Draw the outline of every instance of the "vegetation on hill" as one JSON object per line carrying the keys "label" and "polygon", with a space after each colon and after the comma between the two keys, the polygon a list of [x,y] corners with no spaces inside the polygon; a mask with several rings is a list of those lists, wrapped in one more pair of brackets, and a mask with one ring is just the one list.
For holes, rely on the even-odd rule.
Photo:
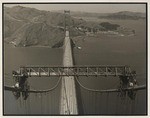
{"label": "vegetation on hill", "polygon": [[134,20],[145,19],[146,18],[146,14],[145,13],[133,12],[125,11],[121,11],[123,12],[119,12],[105,15],[100,15],[98,18],[112,19],[116,19],[127,20]]}
{"label": "vegetation on hill", "polygon": [[31,46],[35,45],[46,46],[50,46],[50,48],[53,44],[57,43],[57,41],[63,40],[64,35],[64,31],[63,31],[60,29],[53,27],[50,26],[45,24],[46,23],[28,23],[23,26],[12,35],[8,40],[10,40],[14,42],[16,46]]}
{"label": "vegetation on hill", "polygon": [[[57,43],[62,41],[64,37],[64,14],[60,13],[51,12],[47,11],[41,11],[33,8],[29,8],[20,6],[16,6],[11,8],[5,7],[4,10],[4,35],[5,41],[13,44],[16,46],[31,46],[36,45],[45,46],[49,46],[51,47]],[[81,31],[75,29],[75,26],[80,24],[85,21],[82,20],[73,18],[68,15],[66,17],[67,24],[65,25],[69,25],[73,28],[71,28],[72,32],[72,36],[77,36],[83,34]]]}
{"label": "vegetation on hill", "polygon": [[[116,24],[112,24],[108,22],[101,22],[103,23],[86,21],[81,18],[75,18],[71,16],[67,15],[66,16],[66,24],[64,24],[65,17],[63,13],[38,10],[34,8],[31,8],[19,6],[15,6],[11,8],[7,7],[4,7],[4,38],[5,42],[11,43],[15,45],[16,46],[41,46],[58,47],[61,45],[63,40],[65,36],[63,35],[65,34],[64,29],[64,25],[69,26],[70,34],[71,38],[77,36],[85,35],[89,33],[89,32],[94,33],[98,32],[99,31],[112,31],[117,30],[120,26]],[[141,13],[123,12],[118,12],[120,13],[108,14],[101,14],[102,19],[103,18],[114,18],[112,17],[119,18],[144,18]],[[91,13],[79,13],[81,15],[86,16],[86,15],[90,17]],[[99,13],[92,13],[93,15],[91,16],[95,17],[97,17]],[[73,15],[77,15],[79,14],[74,12],[70,14]]]}
{"label": "vegetation on hill", "polygon": [[112,24],[108,22],[103,22],[99,24],[107,31],[110,30],[117,30],[118,26],[119,27],[121,26],[117,24]]}

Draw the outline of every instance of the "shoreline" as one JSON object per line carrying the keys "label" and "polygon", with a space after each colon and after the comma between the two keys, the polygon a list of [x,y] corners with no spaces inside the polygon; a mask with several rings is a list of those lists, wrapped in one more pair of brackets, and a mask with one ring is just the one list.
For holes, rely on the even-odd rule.
{"label": "shoreline", "polygon": [[48,48],[55,49],[49,46],[43,46],[39,45],[31,46],[15,46],[14,44],[7,42],[4,41],[4,45],[9,45],[13,47],[14,48],[31,48],[29,47],[36,48]]}

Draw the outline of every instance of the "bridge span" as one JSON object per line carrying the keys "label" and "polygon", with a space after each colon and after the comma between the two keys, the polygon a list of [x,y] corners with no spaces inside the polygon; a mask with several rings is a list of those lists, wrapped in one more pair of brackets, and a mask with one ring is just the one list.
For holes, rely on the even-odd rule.
{"label": "bridge span", "polygon": [[[61,101],[60,110],[60,114],[78,114],[77,105],[77,99],[76,94],[75,83],[74,76],[64,76],[63,78],[62,76],[62,80],[61,95]],[[69,31],[66,31],[66,33],[64,41],[64,45],[63,50],[64,50],[63,61],[63,66],[68,67],[73,66],[73,60],[72,51],[71,42],[69,36]]]}

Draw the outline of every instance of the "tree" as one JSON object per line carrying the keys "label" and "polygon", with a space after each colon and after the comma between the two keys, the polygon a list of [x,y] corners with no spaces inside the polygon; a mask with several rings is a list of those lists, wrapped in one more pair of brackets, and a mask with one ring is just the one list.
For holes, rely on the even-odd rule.
{"label": "tree", "polygon": [[118,26],[119,27],[121,26],[117,24],[112,24],[108,22],[103,22],[99,24],[107,30],[117,30]]}

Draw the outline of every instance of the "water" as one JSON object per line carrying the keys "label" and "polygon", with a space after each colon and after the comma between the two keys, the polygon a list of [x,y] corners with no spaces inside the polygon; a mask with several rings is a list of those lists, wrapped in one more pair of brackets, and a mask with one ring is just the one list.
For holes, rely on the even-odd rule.
{"label": "water", "polygon": [[[136,70],[137,74],[136,80],[137,79],[140,85],[141,84],[145,84],[146,82],[146,26],[144,21],[119,21],[120,24],[127,26],[133,29],[135,29],[136,33],[136,36],[131,37],[127,36],[123,37],[109,36],[102,35],[97,38],[97,37],[90,39],[90,37],[84,39],[86,40],[78,42],[78,43],[82,48],[83,46],[82,50],[75,50],[76,64],[91,65],[89,64],[100,65],[128,65],[130,66],[132,70]],[[137,96],[135,101],[130,101],[129,99],[121,100],[118,96],[117,98],[117,94],[108,94],[110,95],[105,94],[101,95],[102,94],[98,94],[96,98],[94,94],[89,92],[81,88],[81,99],[83,99],[84,107],[85,108],[82,108],[87,110],[83,110],[85,114],[109,114],[113,115],[120,114],[145,114],[146,112],[146,92],[145,90],[139,91],[137,92]],[[102,89],[106,89],[115,88],[119,85],[119,81],[117,84],[118,79],[113,77],[106,78],[104,77],[80,77],[80,82],[85,86],[89,88]],[[102,104],[100,105],[95,105],[94,101],[97,101],[97,104]],[[118,21],[114,22],[113,20],[113,23],[118,23]],[[100,99],[98,100],[92,100],[94,99]],[[92,109],[96,109],[95,111]]]}
{"label": "water", "polygon": [[[4,66],[4,70],[7,75],[5,78],[4,84],[10,86],[14,85],[13,78],[12,80],[11,74],[12,70],[16,70],[19,69],[20,65],[61,65],[63,60],[59,57],[62,57],[62,49],[39,48],[35,47],[29,48],[15,48],[10,45],[6,44],[5,46],[4,53],[4,61],[5,59]],[[15,100],[14,96],[13,96],[12,92],[8,91],[4,91],[4,113],[7,114],[58,114],[59,108],[58,110],[59,103],[60,87],[53,91],[55,92],[40,94],[30,94],[30,96],[27,101],[22,100],[24,99]],[[29,80],[30,86],[31,88],[39,90],[41,89],[42,90],[51,88],[57,83],[58,79],[59,78],[30,78]]]}
{"label": "water", "polygon": [[[85,41],[78,41],[77,44],[83,48],[81,50],[74,49],[74,54],[76,65],[130,65],[131,68],[137,72],[137,79],[140,84],[146,84],[146,25],[144,21],[115,21],[126,26],[130,27],[136,31],[136,36],[130,37],[125,36],[125,37],[106,36],[102,35],[99,37],[92,38],[88,37],[85,38]],[[122,100],[118,97],[116,93],[112,94],[97,94],[85,91],[81,87],[78,91],[78,95],[82,100],[82,108],[79,104],[81,114],[117,114],[146,114],[146,91],[144,90],[138,92],[135,102],[131,101],[128,99]],[[62,61],[63,53],[62,49],[53,49],[41,47],[15,48],[10,45],[6,44],[4,46],[4,73],[9,74],[5,78],[4,85],[12,85],[14,80],[10,77],[12,70],[17,70],[20,65],[62,65]],[[8,115],[11,114],[46,114],[58,114],[59,112],[60,87],[55,91],[50,93],[40,94],[30,94],[29,100],[25,101],[21,99],[15,100],[12,92],[6,91],[4,93],[4,114]],[[85,86],[89,88],[102,89],[106,89],[118,87],[119,81],[117,78],[93,77],[80,77],[79,79],[81,83]],[[57,83],[58,78],[30,78],[29,81],[32,88],[41,89],[45,89],[53,87]]]}

